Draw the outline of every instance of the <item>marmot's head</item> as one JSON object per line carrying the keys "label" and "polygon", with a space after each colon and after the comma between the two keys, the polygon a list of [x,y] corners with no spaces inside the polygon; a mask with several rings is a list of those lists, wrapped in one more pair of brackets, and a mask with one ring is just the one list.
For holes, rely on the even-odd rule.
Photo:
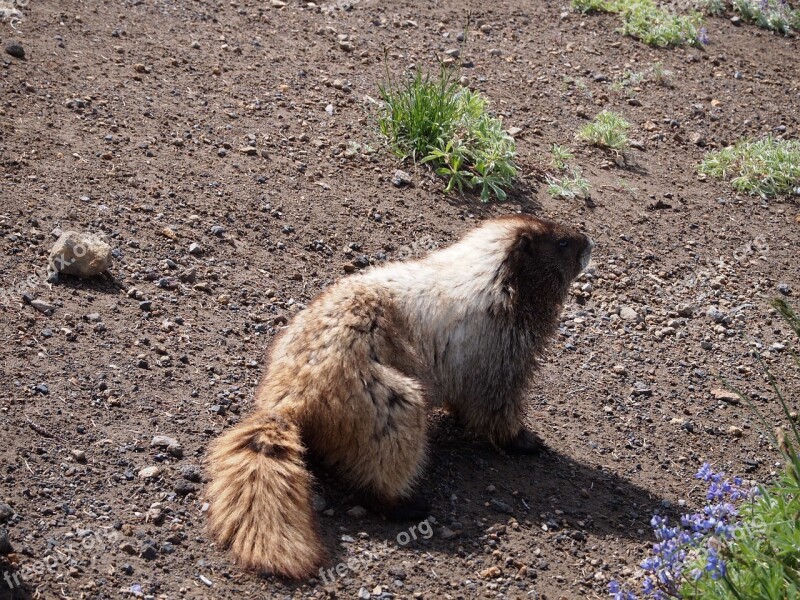
{"label": "marmot's head", "polygon": [[551,300],[559,306],[565,298],[570,284],[588,265],[594,243],[590,238],[573,227],[551,221],[528,216],[515,216],[508,219],[507,223],[512,226],[510,244],[506,265],[510,285],[519,296],[519,300],[531,299],[539,302]]}

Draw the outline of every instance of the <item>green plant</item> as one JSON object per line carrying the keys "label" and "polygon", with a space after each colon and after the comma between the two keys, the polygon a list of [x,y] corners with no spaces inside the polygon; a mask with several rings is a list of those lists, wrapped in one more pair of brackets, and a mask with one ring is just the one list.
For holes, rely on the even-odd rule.
{"label": "green plant", "polygon": [[384,104],[379,120],[379,126],[382,134],[389,140],[395,153],[404,159],[409,157],[415,161],[427,156],[430,148],[436,146],[440,139],[447,138],[451,135],[458,113],[457,93],[460,88],[452,71],[442,67],[436,80],[418,70],[398,84],[389,77],[386,84],[379,87],[380,96]]}
{"label": "green plant", "polygon": [[731,179],[731,184],[738,191],[763,197],[791,194],[800,194],[800,141],[777,139],[769,136],[760,140],[753,141],[744,139],[729,147],[706,153],[697,170],[702,174],[721,179]]}
{"label": "green plant", "polygon": [[609,0],[572,0],[572,7],[583,13],[602,12],[611,12],[609,8]]}
{"label": "green plant", "polygon": [[652,0],[572,0],[573,7],[580,12],[607,12],[619,14],[622,19],[622,33],[650,45],[660,47],[670,47],[688,44],[697,46],[707,41],[700,14],[676,15],[660,7]]}
{"label": "green plant", "polygon": [[574,156],[569,148],[554,143],[550,150],[551,158],[551,166],[558,170],[562,170],[566,168],[568,161],[574,158]]}
{"label": "green plant", "polygon": [[787,36],[793,29],[800,29],[800,8],[791,8],[785,0],[733,0],[733,9],[740,14],[745,21],[751,22],[762,28],[778,32]]}
{"label": "green plant", "polygon": [[617,152],[623,152],[628,146],[628,141],[627,132],[631,125],[620,115],[611,111],[605,110],[596,116],[592,122],[585,125],[578,133],[578,137],[596,146],[608,148]]}
{"label": "green plant", "polygon": [[479,190],[482,201],[488,201],[491,196],[503,200],[517,173],[515,140],[502,128],[502,121],[487,112],[488,101],[480,94],[463,87],[456,82],[454,72],[442,65],[437,78],[418,70],[398,84],[389,77],[387,83],[379,88],[383,106],[379,120],[380,132],[387,138],[393,151],[400,157],[422,163],[430,163],[436,172],[449,180],[445,190]]}
{"label": "green plant", "polygon": [[671,80],[672,72],[665,69],[662,62],[659,61],[652,64],[648,75],[648,79],[659,85],[671,88],[673,85]]}
{"label": "green plant", "polygon": [[696,14],[686,16],[676,15],[660,8],[651,0],[618,0],[619,12],[623,19],[622,33],[632,37],[652,46],[665,47],[680,46],[686,44],[697,46],[701,44],[704,33],[701,31],[702,19]]}
{"label": "green plant", "polygon": [[571,174],[560,179],[549,176],[547,178],[548,187],[546,192],[553,198],[561,197],[571,199],[578,197],[588,198],[590,186],[588,181],[582,175],[580,168],[571,169]]}
{"label": "green plant", "polygon": [[646,83],[651,82],[664,87],[672,88],[673,84],[671,80],[672,72],[665,69],[661,61],[653,63],[649,68],[639,72],[626,71],[621,78],[612,82],[610,89],[615,92],[621,92],[625,91],[627,95],[632,96],[634,91],[629,88],[641,86]]}
{"label": "green plant", "polygon": [[726,11],[726,0],[701,0],[700,5],[701,9],[708,14],[715,16],[722,16]]}

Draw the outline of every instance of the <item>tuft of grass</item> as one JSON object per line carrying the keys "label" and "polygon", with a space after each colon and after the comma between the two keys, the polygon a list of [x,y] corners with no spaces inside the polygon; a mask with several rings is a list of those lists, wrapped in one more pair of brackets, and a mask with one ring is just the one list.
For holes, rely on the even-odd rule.
{"label": "tuft of grass", "polygon": [[665,69],[663,63],[657,60],[651,67],[648,75],[648,79],[662,86],[672,88],[673,84],[671,79],[672,75],[671,71]]}
{"label": "tuft of grass", "polygon": [[627,149],[629,141],[627,134],[630,124],[620,115],[611,111],[605,110],[596,116],[592,122],[587,124],[580,129],[577,137],[597,146],[607,148],[619,153]]}
{"label": "tuft of grass", "polygon": [[800,194],[800,141],[777,139],[770,136],[756,141],[744,139],[731,146],[719,150],[706,153],[698,168],[699,172],[708,176],[721,179],[730,179],[733,186],[737,191],[760,196],[764,198],[777,195]]}
{"label": "tuft of grass", "polygon": [[380,96],[384,103],[384,109],[379,119],[379,125],[381,132],[390,142],[394,151],[403,159],[410,158],[415,162],[428,155],[429,149],[438,145],[440,139],[448,139],[454,130],[459,110],[456,96],[460,88],[453,72],[442,67],[438,77],[434,78],[418,69],[413,74],[398,84],[389,77],[387,84],[379,86]]}
{"label": "tuft of grass", "polygon": [[649,68],[639,72],[626,71],[621,78],[616,80],[611,84],[610,89],[615,92],[625,92],[628,96],[632,96],[633,92],[632,88],[651,82],[657,85],[669,88],[674,87],[672,80],[672,72],[665,69],[663,63],[659,61],[652,64]]}
{"label": "tuft of grass", "polygon": [[759,27],[787,35],[794,29],[800,30],[800,8],[794,9],[784,0],[733,0],[732,6],[734,11],[740,14],[742,19],[755,24]]}
{"label": "tuft of grass", "polygon": [[661,47],[673,47],[687,44],[697,46],[707,42],[707,38],[700,14],[678,15],[658,6],[653,0],[572,0],[572,6],[582,13],[605,12],[619,14],[622,19],[621,33],[652,46]]}
{"label": "tuft of grass", "polygon": [[556,198],[560,197],[569,199],[573,199],[579,197],[585,198],[589,197],[590,186],[588,181],[582,176],[582,172],[578,167],[571,170],[570,174],[560,179],[549,176],[547,178],[548,187],[547,192],[551,197]]}
{"label": "tuft of grass", "polygon": [[487,201],[493,196],[501,200],[506,198],[506,189],[510,188],[517,174],[515,140],[503,130],[502,121],[488,112],[488,101],[481,94],[463,87],[456,81],[454,72],[442,65],[436,77],[417,69],[399,84],[390,78],[380,89],[383,105],[379,119],[380,132],[387,138],[393,151],[404,160],[409,158],[415,162],[430,163],[435,172],[449,180],[445,191],[479,190],[482,201]]}
{"label": "tuft of grass", "polygon": [[569,148],[554,143],[550,150],[551,158],[551,166],[558,170],[565,170],[568,161],[574,158],[574,156]]}

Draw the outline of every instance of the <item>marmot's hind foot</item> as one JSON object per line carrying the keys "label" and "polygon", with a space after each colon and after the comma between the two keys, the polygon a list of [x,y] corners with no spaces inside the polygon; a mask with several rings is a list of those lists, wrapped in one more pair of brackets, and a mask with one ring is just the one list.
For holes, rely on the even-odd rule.
{"label": "marmot's hind foot", "polygon": [[523,427],[518,434],[507,443],[502,446],[502,449],[511,454],[536,455],[547,449],[545,442],[536,434]]}
{"label": "marmot's hind foot", "polygon": [[431,515],[431,506],[430,502],[419,494],[415,494],[408,498],[392,501],[388,501],[376,497],[372,495],[365,495],[360,498],[363,505],[374,513],[380,515],[388,520],[398,522],[419,521],[424,519]]}

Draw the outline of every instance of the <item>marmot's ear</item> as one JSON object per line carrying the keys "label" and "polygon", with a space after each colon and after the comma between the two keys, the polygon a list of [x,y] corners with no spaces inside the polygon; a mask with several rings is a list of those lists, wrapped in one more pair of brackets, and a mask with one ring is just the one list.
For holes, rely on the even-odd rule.
{"label": "marmot's ear", "polygon": [[519,235],[517,242],[517,250],[524,252],[531,252],[533,245],[533,238],[529,232],[524,232]]}

